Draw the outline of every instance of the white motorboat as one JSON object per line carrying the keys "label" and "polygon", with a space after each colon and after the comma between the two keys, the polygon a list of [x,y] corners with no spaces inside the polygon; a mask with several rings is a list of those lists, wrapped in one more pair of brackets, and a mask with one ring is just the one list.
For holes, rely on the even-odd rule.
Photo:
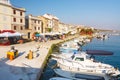
{"label": "white motorboat", "polygon": [[70,41],[68,42],[64,42],[66,43],[62,44],[60,48],[65,49],[67,49],[78,50],[79,46],[80,47],[77,43],[78,42]]}
{"label": "white motorboat", "polygon": [[79,51],[80,49],[81,51],[80,44],[78,42],[72,41],[68,41],[70,42],[66,42],[59,47],[59,49],[61,53],[74,53],[75,51],[75,53]]}
{"label": "white motorboat", "polygon": [[71,79],[78,80],[111,80],[107,78],[108,79],[103,78],[105,77],[101,75],[102,76],[88,74],[82,73],[77,73],[64,70],[60,69],[54,69],[54,72],[59,76]]}
{"label": "white motorboat", "polygon": [[[112,66],[108,64],[103,63],[95,61],[95,59],[90,56],[95,54],[98,55],[109,55],[114,53],[106,51],[94,50],[89,50],[85,52],[80,52],[76,54],[61,54],[57,55],[53,54],[55,55],[51,54],[55,57],[53,58],[56,59],[59,67],[66,70],[71,71],[80,72],[84,72],[89,74],[93,74],[94,76],[94,74],[103,75],[108,75],[112,77],[119,77],[120,75],[120,71]],[[92,55],[89,55],[90,54]]]}
{"label": "white motorboat", "polygon": [[71,80],[71,79],[59,77],[54,77],[52,78],[48,79],[50,80]]}

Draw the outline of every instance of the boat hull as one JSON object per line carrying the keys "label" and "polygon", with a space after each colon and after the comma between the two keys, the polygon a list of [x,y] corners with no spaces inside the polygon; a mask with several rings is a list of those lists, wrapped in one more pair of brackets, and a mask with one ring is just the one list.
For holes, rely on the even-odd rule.
{"label": "boat hull", "polygon": [[[98,76],[89,74],[77,73],[65,70],[59,69],[54,69],[54,72],[58,75],[66,78],[78,80],[105,80],[104,77],[103,77],[96,75]],[[107,79],[106,78],[106,80],[107,80]]]}
{"label": "boat hull", "polygon": [[49,79],[50,80],[72,80],[70,79],[59,77],[54,77]]}

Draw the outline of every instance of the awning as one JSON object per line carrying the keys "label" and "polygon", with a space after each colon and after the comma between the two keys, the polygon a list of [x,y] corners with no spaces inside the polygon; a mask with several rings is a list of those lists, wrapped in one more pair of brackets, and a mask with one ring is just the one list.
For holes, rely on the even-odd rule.
{"label": "awning", "polygon": [[36,37],[39,37],[41,35],[39,34],[35,34]]}
{"label": "awning", "polygon": [[7,32],[3,32],[5,33],[0,33],[0,37],[12,37],[17,36],[21,36],[24,35],[18,32],[13,33]]}
{"label": "awning", "polygon": [[13,36],[12,33],[8,32],[3,32],[5,33],[0,33],[0,37],[12,37]]}

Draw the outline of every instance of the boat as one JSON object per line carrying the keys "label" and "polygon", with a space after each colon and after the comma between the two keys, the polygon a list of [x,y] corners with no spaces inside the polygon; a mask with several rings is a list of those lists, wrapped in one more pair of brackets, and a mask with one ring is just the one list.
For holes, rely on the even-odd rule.
{"label": "boat", "polygon": [[62,44],[60,48],[69,49],[71,49],[78,50],[79,46],[77,42],[73,41],[68,41],[70,42],[66,42]]}
{"label": "boat", "polygon": [[80,51],[80,46],[78,45],[81,45],[77,42],[73,41],[68,41],[70,42],[66,42],[59,47],[60,52],[63,53],[64,52],[65,53],[69,53],[78,52],[79,49]]}
{"label": "boat", "polygon": [[48,79],[50,80],[71,80],[71,79],[59,77],[54,77],[52,78]]}
{"label": "boat", "polygon": [[95,37],[98,39],[105,40],[109,38],[107,34],[100,34]]}
{"label": "boat", "polygon": [[[54,68],[54,72],[59,76],[71,79],[78,80],[105,80],[104,77],[96,75],[97,76],[89,74],[77,73],[64,70],[56,68],[55,70]],[[110,79],[105,79],[108,80]]]}
{"label": "boat", "polygon": [[57,65],[57,61],[52,59],[49,59],[49,60],[47,64],[48,67],[52,69],[56,67]]}
{"label": "boat", "polygon": [[57,60],[57,63],[59,67],[65,70],[79,72],[86,72],[84,73],[95,75],[95,74],[102,75],[110,75],[108,76],[116,78],[120,77],[120,71],[116,68],[111,65],[103,63],[96,61],[94,57],[92,56],[95,55],[112,55],[113,53],[109,51],[95,50],[87,50],[86,52],[82,51],[77,52],[79,53],[74,54],[70,53],[72,54],[63,54],[63,53],[58,55],[54,54],[52,54],[53,58],[53,59]]}

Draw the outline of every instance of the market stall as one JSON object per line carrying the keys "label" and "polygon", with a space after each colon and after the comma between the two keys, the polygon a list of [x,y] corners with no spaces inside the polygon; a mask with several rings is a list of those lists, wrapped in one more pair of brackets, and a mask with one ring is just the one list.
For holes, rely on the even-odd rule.
{"label": "market stall", "polygon": [[23,34],[22,34],[18,32],[16,32],[12,30],[3,30],[1,31],[0,32],[0,45],[5,45],[16,44],[17,42]]}

